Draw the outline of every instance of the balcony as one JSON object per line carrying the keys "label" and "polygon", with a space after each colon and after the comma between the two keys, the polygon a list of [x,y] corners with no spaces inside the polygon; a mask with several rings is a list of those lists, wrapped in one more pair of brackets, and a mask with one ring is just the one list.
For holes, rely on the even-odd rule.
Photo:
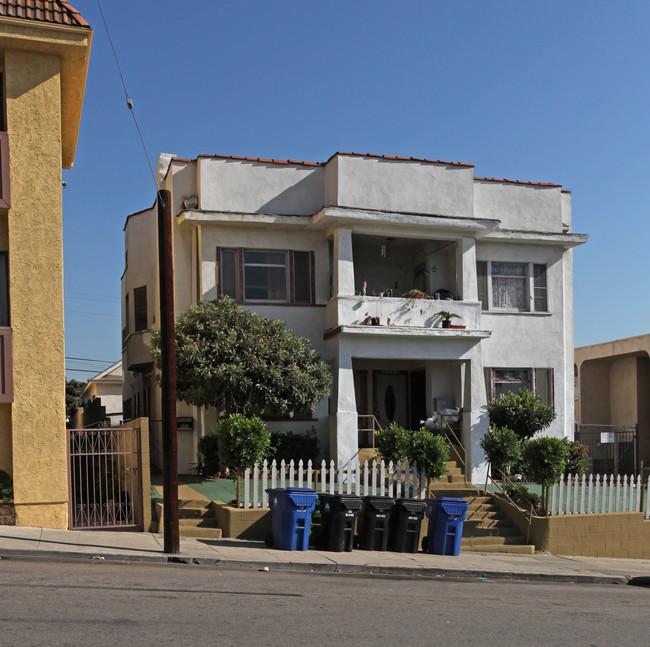
{"label": "balcony", "polygon": [[12,329],[9,327],[0,327],[0,403],[9,403],[13,402],[13,381],[12,358]]}
{"label": "balcony", "polygon": [[146,373],[153,368],[153,361],[149,349],[151,338],[151,331],[141,331],[128,334],[123,345],[123,351],[126,368],[130,371]]}
{"label": "balcony", "polygon": [[[394,297],[360,296],[341,296],[331,299],[327,307],[327,329],[331,331],[341,327],[369,326],[367,332],[377,332],[378,327],[386,334],[392,330],[396,333],[417,335],[430,334],[445,336],[475,336],[478,332],[482,337],[485,331],[480,331],[481,306],[479,302],[424,299],[409,299],[402,297]],[[440,311],[449,311],[459,316],[451,320],[453,328],[443,328]]]}

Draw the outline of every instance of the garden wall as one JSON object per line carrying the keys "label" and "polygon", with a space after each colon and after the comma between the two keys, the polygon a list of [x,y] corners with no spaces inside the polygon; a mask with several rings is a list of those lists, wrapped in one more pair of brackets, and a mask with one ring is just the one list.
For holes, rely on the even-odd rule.
{"label": "garden wall", "polygon": [[526,515],[518,508],[500,496],[494,496],[501,509],[517,526],[524,536],[529,536],[529,543],[534,544],[537,550],[554,554],[597,557],[650,559],[650,520],[644,520],[642,512],[620,512],[616,513],[561,515],[549,517],[533,517],[530,524]]}

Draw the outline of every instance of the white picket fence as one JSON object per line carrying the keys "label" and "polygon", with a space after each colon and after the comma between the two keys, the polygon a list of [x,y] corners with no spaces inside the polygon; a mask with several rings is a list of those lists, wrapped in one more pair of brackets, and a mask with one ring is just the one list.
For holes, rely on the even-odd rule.
{"label": "white picket fence", "polygon": [[645,519],[650,519],[650,476],[644,488],[641,477],[605,475],[593,475],[586,475],[562,478],[558,484],[552,486],[550,494],[550,515],[588,514],[618,512],[643,512]]}
{"label": "white picket fence", "polygon": [[373,460],[370,465],[367,460],[361,465],[356,461],[348,463],[343,469],[337,469],[333,460],[328,463],[324,459],[319,467],[313,465],[311,459],[305,467],[301,459],[296,466],[293,460],[287,463],[283,460],[279,464],[274,460],[270,464],[265,460],[263,464],[245,471],[242,484],[244,508],[269,508],[268,488],[304,487],[331,494],[345,494],[383,496],[398,498],[426,498],[426,478],[424,472],[418,472],[416,463],[409,465],[408,461],[387,464]]}

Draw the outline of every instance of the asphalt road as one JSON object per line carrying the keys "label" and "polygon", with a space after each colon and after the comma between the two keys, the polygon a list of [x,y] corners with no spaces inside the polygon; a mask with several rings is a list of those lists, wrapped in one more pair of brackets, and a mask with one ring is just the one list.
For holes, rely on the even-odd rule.
{"label": "asphalt road", "polygon": [[0,560],[0,642],[1,646],[128,645],[249,645],[262,646],[332,645],[494,645],[631,646],[648,644],[650,588],[619,585],[588,585],[478,580],[454,580],[246,570],[190,565],[5,559]]}

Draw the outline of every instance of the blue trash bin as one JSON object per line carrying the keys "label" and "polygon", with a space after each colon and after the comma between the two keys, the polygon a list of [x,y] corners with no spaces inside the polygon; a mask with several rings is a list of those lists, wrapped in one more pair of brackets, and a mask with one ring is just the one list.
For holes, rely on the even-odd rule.
{"label": "blue trash bin", "polygon": [[308,550],[311,516],[318,498],[316,491],[308,488],[271,488],[266,490],[269,495],[269,503],[272,514],[273,547],[284,550]]}
{"label": "blue trash bin", "polygon": [[426,511],[429,522],[429,526],[426,541],[427,546],[422,546],[427,553],[441,555],[459,555],[461,545],[463,525],[469,505],[464,499],[456,498],[441,497],[427,500],[427,507]]}

